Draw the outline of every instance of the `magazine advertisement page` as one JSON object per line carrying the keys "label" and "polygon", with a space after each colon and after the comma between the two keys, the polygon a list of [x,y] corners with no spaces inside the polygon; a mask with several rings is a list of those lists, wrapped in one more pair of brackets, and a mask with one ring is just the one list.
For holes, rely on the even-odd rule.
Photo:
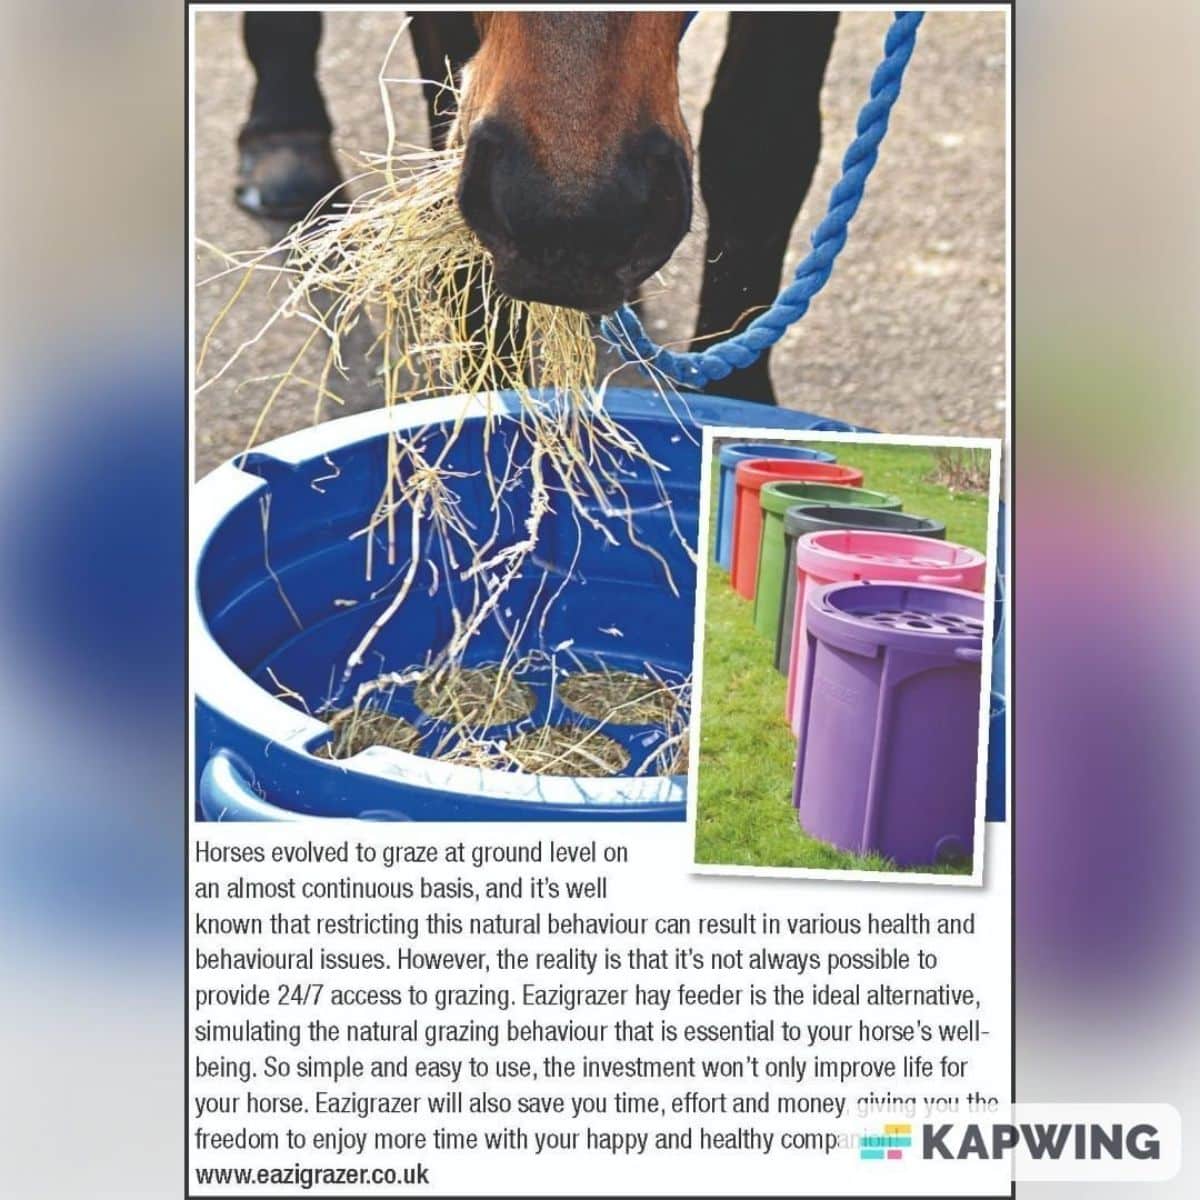
{"label": "magazine advertisement page", "polygon": [[188,1174],[193,1195],[737,1195],[1004,1195],[1013,1177],[1012,839],[1007,790],[1010,12],[987,6],[958,11],[239,11],[204,7],[193,15],[195,407],[191,622],[194,802],[188,840]]}

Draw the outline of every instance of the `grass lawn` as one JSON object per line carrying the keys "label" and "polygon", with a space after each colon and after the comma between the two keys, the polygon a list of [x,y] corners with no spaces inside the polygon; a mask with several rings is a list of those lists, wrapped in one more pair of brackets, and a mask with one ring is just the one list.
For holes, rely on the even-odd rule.
{"label": "grass lawn", "polygon": [[[786,679],[773,668],[773,649],[753,625],[753,605],[732,591],[727,573],[712,564],[710,547],[706,600],[699,778],[695,857],[699,863],[895,871],[889,859],[845,853],[807,835],[796,822],[791,800],[796,745],[784,713]],[[954,493],[929,479],[935,465],[932,453],[920,447],[843,445],[832,447],[840,462],[862,468],[866,487],[901,496],[905,512],[944,520],[948,539],[986,552],[987,500],[985,493]],[[969,868],[918,868],[924,873],[969,872]],[[715,462],[711,478],[715,489],[719,476]]]}

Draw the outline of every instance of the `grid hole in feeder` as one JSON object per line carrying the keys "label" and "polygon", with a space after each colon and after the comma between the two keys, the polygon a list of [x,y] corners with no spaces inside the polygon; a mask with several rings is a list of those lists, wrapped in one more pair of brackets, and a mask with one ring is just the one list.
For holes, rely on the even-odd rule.
{"label": "grid hole in feeder", "polygon": [[505,725],[529,716],[534,710],[536,702],[535,694],[530,687],[497,668],[455,668],[421,679],[414,689],[413,697],[416,704],[426,715],[436,720],[475,726]]}
{"label": "grid hole in feeder", "polygon": [[983,628],[981,622],[957,613],[942,613],[910,608],[906,609],[882,609],[875,611],[858,611],[855,616],[866,623],[881,628],[943,633],[961,637],[980,637]]}
{"label": "grid hole in feeder", "polygon": [[549,724],[517,735],[505,747],[505,756],[519,769],[533,774],[578,777],[605,777],[618,775],[628,766],[631,757],[629,751],[616,740],[596,730],[581,725],[563,724]]}
{"label": "grid hole in feeder", "polygon": [[612,725],[666,724],[674,719],[677,709],[677,700],[672,690],[653,677],[626,671],[594,671],[573,673],[567,676],[557,685],[557,695],[564,705],[578,714]]}
{"label": "grid hole in feeder", "polygon": [[338,710],[327,720],[334,737],[317,751],[326,757],[337,759],[349,758],[371,746],[382,746],[414,754],[421,753],[421,735],[416,726],[406,719],[394,716],[383,706],[367,704],[360,707],[351,706]]}

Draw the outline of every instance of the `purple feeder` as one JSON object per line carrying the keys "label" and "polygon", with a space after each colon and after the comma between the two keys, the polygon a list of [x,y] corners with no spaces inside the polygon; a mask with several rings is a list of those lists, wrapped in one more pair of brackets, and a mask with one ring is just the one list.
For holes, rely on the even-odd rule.
{"label": "purple feeder", "polygon": [[948,588],[884,583],[846,582],[813,589],[806,604],[807,649],[793,799],[801,825],[810,834],[849,852],[881,854],[903,868],[961,860],[972,855],[976,806],[984,601],[979,595]]}

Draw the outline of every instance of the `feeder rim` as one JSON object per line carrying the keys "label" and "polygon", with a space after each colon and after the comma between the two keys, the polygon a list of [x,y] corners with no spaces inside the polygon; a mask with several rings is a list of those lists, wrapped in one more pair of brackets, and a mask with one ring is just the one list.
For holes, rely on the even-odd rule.
{"label": "feeder rim", "polygon": [[[902,534],[919,528],[929,532],[946,529],[944,522],[937,519],[903,511],[874,508],[868,505],[840,505],[832,502],[805,501],[789,505],[784,512],[785,531],[792,536],[799,536],[804,533],[818,531],[801,527],[804,520],[825,520],[830,522],[830,528],[859,529],[853,522],[863,520],[870,522],[870,517],[864,517],[864,513],[876,513],[887,519],[900,519],[902,524],[908,524],[908,530],[898,529],[888,531]],[[868,523],[863,531],[873,528]]]}
{"label": "feeder rim", "polygon": [[[874,543],[882,551],[914,559],[912,569],[921,572],[922,578],[910,580],[914,584],[954,584],[963,582],[965,573],[980,574],[986,566],[986,556],[977,550],[949,540],[936,540],[905,533],[880,530],[828,529],[803,534],[797,538],[794,554],[795,569],[827,578],[848,578],[847,572],[855,570],[857,565],[871,571],[873,582],[910,582],[907,576],[897,580],[891,573],[898,564],[882,564],[880,576],[875,575],[879,558],[862,553]],[[849,538],[864,544],[863,548],[844,551],[829,543]]]}
{"label": "feeder rim", "polygon": [[[835,489],[847,494],[839,499],[846,501],[840,506],[858,509],[866,508],[890,512],[899,511],[903,501],[898,496],[829,480],[777,480],[764,484],[760,492],[760,504],[764,511],[777,515],[785,515],[787,511],[801,504],[823,505],[833,503],[829,501],[797,499],[812,488]],[[855,504],[855,498],[862,502]]]}
{"label": "feeder rim", "polygon": [[789,481],[818,483],[836,486],[857,486],[862,477],[860,472],[849,465],[797,459],[756,458],[743,461],[737,464],[735,474],[736,486],[757,492],[768,483]]}
{"label": "feeder rim", "polygon": [[718,460],[721,465],[727,468],[746,460],[776,458],[782,461],[817,461],[836,462],[836,456],[830,451],[785,443],[776,444],[751,442],[727,443],[718,450]]}

